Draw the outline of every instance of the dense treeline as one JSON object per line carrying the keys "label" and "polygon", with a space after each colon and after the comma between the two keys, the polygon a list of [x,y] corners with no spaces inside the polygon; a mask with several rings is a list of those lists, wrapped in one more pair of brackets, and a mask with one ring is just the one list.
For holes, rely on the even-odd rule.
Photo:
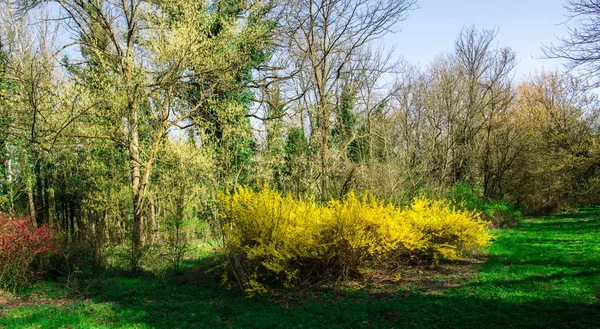
{"label": "dense treeline", "polygon": [[46,1],[21,1],[2,3],[0,66],[0,212],[29,218],[37,225],[47,223],[67,236],[71,254],[80,252],[94,262],[102,262],[99,249],[127,245],[129,264],[135,269],[149,247],[177,264],[192,237],[207,240],[219,229],[216,205],[217,194],[240,185],[259,186],[265,184],[295,195],[313,195],[325,200],[367,190],[379,198],[402,206],[418,196],[442,197],[464,185],[478,198],[503,201],[533,214],[598,202],[600,170],[598,99],[580,79],[562,72],[541,72],[521,81],[515,81],[516,56],[512,49],[496,47],[496,31],[468,27],[459,32],[452,53],[442,54],[425,69],[390,60],[393,56],[377,46],[380,38],[397,28],[415,6],[415,0],[372,1],[352,0],[254,2],[239,0],[201,2],[189,0],[128,1],[124,2],[56,0],[48,7]]}

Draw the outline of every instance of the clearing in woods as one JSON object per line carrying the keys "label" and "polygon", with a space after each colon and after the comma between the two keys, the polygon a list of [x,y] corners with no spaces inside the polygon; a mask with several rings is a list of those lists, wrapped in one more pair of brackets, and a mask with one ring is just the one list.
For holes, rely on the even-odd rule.
{"label": "clearing in woods", "polygon": [[218,274],[204,270],[211,267],[211,257],[188,264],[188,272],[181,275],[160,279],[148,274],[133,278],[117,273],[106,273],[88,283],[83,297],[68,300],[58,284],[42,284],[21,295],[0,298],[0,328],[305,328],[600,328],[600,208],[585,208],[576,213],[524,219],[519,227],[495,231],[497,239],[490,248],[489,258],[482,264],[442,264],[434,270],[415,268],[407,271],[401,283],[363,287],[359,285],[278,293],[251,299],[243,297],[236,289],[228,290],[218,284]]}

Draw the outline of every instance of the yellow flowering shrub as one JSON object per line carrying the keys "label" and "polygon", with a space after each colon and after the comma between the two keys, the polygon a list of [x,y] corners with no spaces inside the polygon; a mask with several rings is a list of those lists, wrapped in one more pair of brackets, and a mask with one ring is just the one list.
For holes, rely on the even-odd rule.
{"label": "yellow flowering shrub", "polygon": [[418,198],[413,201],[410,207],[402,212],[403,219],[412,224],[414,229],[422,234],[422,251],[427,254],[432,255],[434,259],[443,258],[451,260],[458,260],[466,253],[473,252],[483,246],[489,245],[492,237],[486,231],[486,227],[487,223],[481,220],[479,214],[473,214],[465,210],[461,211],[455,209],[442,200],[437,201],[433,201],[422,198]]}
{"label": "yellow flowering shrub", "polygon": [[358,198],[351,192],[343,200],[332,200],[326,205],[329,215],[323,218],[321,229],[318,235],[326,246],[326,251],[323,256],[327,271],[336,277],[345,278],[358,275],[364,270],[381,265],[381,258],[393,251],[408,254],[415,250],[420,250],[424,247],[422,234],[400,217],[401,212],[391,204],[385,204],[366,194]]}
{"label": "yellow flowering shrub", "polygon": [[244,186],[234,192],[220,195],[221,215],[224,221],[225,246],[223,251],[227,256],[227,264],[244,290],[249,293],[265,292],[264,284],[268,282],[278,282],[287,286],[300,282],[309,282],[318,279],[338,280],[361,276],[366,272],[388,267],[397,267],[412,258],[419,257],[436,260],[440,258],[454,260],[489,244],[490,236],[486,231],[484,222],[476,215],[455,210],[442,201],[432,201],[425,199],[416,199],[410,207],[404,210],[377,200],[365,193],[361,198],[351,192],[341,200],[332,200],[325,204],[320,204],[309,198],[299,199],[283,195],[266,186],[257,192]]}
{"label": "yellow flowering shrub", "polygon": [[223,229],[226,240],[226,248],[225,252],[229,257],[229,262],[241,262],[243,266],[229,266],[239,272],[243,271],[247,273],[234,273],[237,278],[241,277],[246,290],[254,290],[259,291],[261,286],[254,281],[263,281],[275,279],[289,285],[296,279],[302,260],[321,257],[322,249],[318,242],[319,223],[323,209],[319,207],[310,199],[297,200],[289,196],[283,196],[273,189],[265,188],[257,192],[249,188],[241,187],[231,194],[224,194],[220,196],[222,210],[221,215],[225,223]]}

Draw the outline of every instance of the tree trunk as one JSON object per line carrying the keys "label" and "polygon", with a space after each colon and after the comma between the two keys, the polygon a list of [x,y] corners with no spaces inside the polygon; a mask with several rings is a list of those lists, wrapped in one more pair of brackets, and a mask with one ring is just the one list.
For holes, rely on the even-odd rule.
{"label": "tree trunk", "polygon": [[129,125],[129,154],[131,178],[132,203],[133,209],[133,223],[131,233],[131,257],[130,259],[132,272],[137,269],[139,260],[141,256],[142,245],[142,238],[141,240],[143,218],[142,203],[142,192],[140,187],[141,165],[139,155],[139,139],[137,109],[132,100],[128,105],[129,115],[128,121]]}
{"label": "tree trunk", "polygon": [[29,176],[27,178],[27,190],[28,208],[30,220],[31,220],[33,225],[36,226],[36,214],[34,198],[33,189],[34,182],[33,181],[33,174],[29,172]]}
{"label": "tree trunk", "polygon": [[157,221],[156,216],[156,210],[154,198],[149,198],[149,225],[147,228],[149,232],[148,232],[147,236],[151,243],[155,242],[156,240],[156,231],[157,233],[156,226]]}
{"label": "tree trunk", "polygon": [[53,188],[49,188],[47,192],[48,194],[48,222],[49,226],[53,229],[57,229],[57,216],[56,207],[55,192]]}
{"label": "tree trunk", "polygon": [[328,149],[328,135],[329,131],[327,123],[326,112],[325,108],[322,109],[321,119],[319,123],[320,128],[321,140],[321,190],[322,198],[325,199],[328,193]]}

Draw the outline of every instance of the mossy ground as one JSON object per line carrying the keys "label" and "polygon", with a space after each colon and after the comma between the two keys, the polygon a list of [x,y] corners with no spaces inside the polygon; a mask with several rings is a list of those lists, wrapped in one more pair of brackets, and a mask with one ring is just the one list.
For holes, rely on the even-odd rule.
{"label": "mossy ground", "polygon": [[149,274],[131,277],[118,273],[105,273],[89,282],[79,298],[69,298],[59,284],[44,283],[16,296],[0,298],[0,328],[306,328],[600,328],[600,208],[585,208],[576,213],[524,219],[520,226],[495,232],[496,240],[490,248],[489,258],[482,264],[441,265],[437,270],[415,269],[408,271],[400,283],[364,286],[358,285],[292,291],[248,299],[235,289],[228,290],[219,285],[218,273],[205,271],[211,266],[211,257],[187,263],[187,272],[177,276],[158,278]]}

